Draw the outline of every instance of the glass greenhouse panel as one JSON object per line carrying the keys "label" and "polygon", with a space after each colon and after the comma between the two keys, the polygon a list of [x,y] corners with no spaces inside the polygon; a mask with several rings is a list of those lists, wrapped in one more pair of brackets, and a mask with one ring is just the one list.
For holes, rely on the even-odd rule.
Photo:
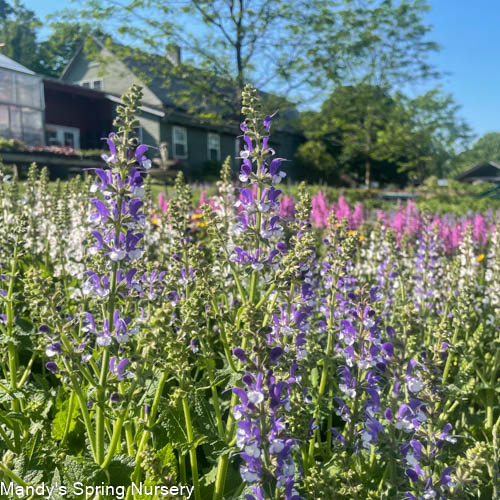
{"label": "glass greenhouse panel", "polygon": [[0,69],[0,102],[12,103],[15,101],[14,82],[13,73],[9,71],[3,70]]}
{"label": "glass greenhouse panel", "polygon": [[22,108],[22,115],[23,135],[25,143],[31,145],[41,144],[43,135],[43,125],[42,114],[40,111],[27,108]]}
{"label": "glass greenhouse panel", "polygon": [[42,101],[40,80],[36,77],[33,77],[29,75],[20,74],[16,74],[17,104],[34,108],[41,109],[42,105]]}

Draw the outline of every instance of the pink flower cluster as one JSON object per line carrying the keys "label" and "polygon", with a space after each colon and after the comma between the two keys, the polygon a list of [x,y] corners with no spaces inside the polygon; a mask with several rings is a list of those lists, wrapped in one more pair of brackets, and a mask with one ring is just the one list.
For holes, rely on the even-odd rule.
{"label": "pink flower cluster", "polygon": [[[338,220],[346,219],[350,229],[355,230],[360,228],[363,223],[371,224],[378,220],[384,228],[391,228],[395,233],[398,244],[404,235],[414,238],[424,227],[424,214],[420,212],[415,202],[410,201],[393,211],[386,211],[382,210],[370,211],[364,208],[360,201],[351,207],[344,196],[340,196],[336,203],[329,203],[324,192],[320,191],[312,197],[311,226],[321,229],[328,227],[328,217],[332,211]],[[440,238],[446,251],[452,251],[457,248],[463,238],[468,226],[472,226],[473,238],[480,245],[484,245],[495,228],[495,221],[500,220],[500,211],[494,214],[473,213],[464,217],[458,217],[453,214],[442,215],[438,214],[431,215],[430,222],[432,227],[437,226]],[[280,215],[285,218],[292,218],[295,213],[295,201],[290,195],[283,195],[280,204]],[[215,200],[208,198],[206,192],[202,190],[199,206],[194,212],[199,213],[202,204],[208,203],[215,208]],[[163,213],[167,211],[168,204],[163,193],[159,193],[158,204]],[[254,184],[252,195],[256,196],[256,188]]]}
{"label": "pink flower cluster", "polygon": [[[500,219],[500,210],[496,215],[492,214],[473,213],[464,217],[458,217],[453,214],[440,215],[434,214],[430,216],[431,227],[437,226],[440,237],[446,251],[452,251],[458,247],[468,226],[472,226],[473,238],[478,244],[484,245],[495,228],[495,222]],[[374,221],[374,214],[364,210],[362,204],[358,202],[353,209],[342,195],[336,203],[329,204],[324,193],[321,191],[312,198],[312,204],[311,223],[318,228],[326,228],[328,224],[328,216],[333,210],[338,220],[347,219],[350,229],[358,229],[363,222],[369,223]],[[416,236],[424,226],[424,216],[413,201],[408,201],[406,206],[401,206],[396,210],[389,212],[379,209],[375,214],[375,219],[381,222],[383,227],[390,228],[395,232],[398,244],[404,235],[411,237]]]}

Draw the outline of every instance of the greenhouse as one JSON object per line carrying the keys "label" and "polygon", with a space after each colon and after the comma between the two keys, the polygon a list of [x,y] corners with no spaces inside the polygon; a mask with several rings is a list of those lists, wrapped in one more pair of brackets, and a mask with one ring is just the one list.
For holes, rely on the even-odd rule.
{"label": "greenhouse", "polygon": [[44,109],[43,87],[42,78],[23,66],[5,56],[0,54],[0,137],[19,139],[28,145],[43,145],[44,137],[43,117]]}

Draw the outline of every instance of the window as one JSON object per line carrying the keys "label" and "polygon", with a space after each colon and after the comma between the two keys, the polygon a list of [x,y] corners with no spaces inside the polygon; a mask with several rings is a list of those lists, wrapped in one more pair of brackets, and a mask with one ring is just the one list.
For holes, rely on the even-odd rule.
{"label": "window", "polygon": [[86,88],[91,88],[97,90],[102,90],[103,88],[103,80],[101,79],[96,79],[94,80],[86,80],[78,82],[76,84]]}
{"label": "window", "polygon": [[47,145],[52,146],[63,146],[70,147],[76,150],[80,150],[80,131],[78,128],[47,124],[45,133],[46,137],[46,141]]}
{"label": "window", "polygon": [[208,133],[208,159],[212,161],[220,161],[220,135],[215,133]]}
{"label": "window", "polygon": [[173,154],[174,158],[182,159],[186,159],[188,155],[187,140],[187,131],[185,127],[175,126],[173,128]]}

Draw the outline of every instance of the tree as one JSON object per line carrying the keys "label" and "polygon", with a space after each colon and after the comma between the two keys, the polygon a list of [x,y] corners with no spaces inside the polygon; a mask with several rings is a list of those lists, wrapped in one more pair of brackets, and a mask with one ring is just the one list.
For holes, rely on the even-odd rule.
{"label": "tree", "polygon": [[[400,92],[392,94],[387,89],[364,84],[338,87],[324,103],[319,114],[305,115],[304,124],[308,137],[314,144],[318,141],[324,144],[334,161],[321,167],[327,170],[338,169],[338,176],[342,171],[364,180],[365,185],[369,188],[373,177],[380,181],[401,183],[408,177],[421,181],[429,175],[444,176],[450,169],[458,148],[470,138],[470,129],[458,115],[458,108],[451,96],[442,94],[438,88],[411,99]],[[312,146],[306,143],[301,147],[305,151],[310,151]]]}
{"label": "tree", "polygon": [[458,116],[459,107],[454,101],[451,95],[444,94],[438,89],[433,89],[420,96],[410,98],[398,92],[394,97],[396,105],[387,117],[386,127],[379,134],[378,140],[381,147],[385,150],[387,159],[397,162],[399,171],[408,173],[414,180],[421,182],[425,178],[432,175],[442,178],[449,173],[458,150],[470,141],[470,128],[465,121]]}
{"label": "tree", "polygon": [[[312,52],[313,66],[316,70],[315,85],[320,86],[324,82],[323,87],[330,92],[339,85],[352,85],[365,84],[377,87],[392,89],[403,86],[409,82],[414,83],[437,78],[441,75],[429,62],[429,54],[439,50],[439,45],[428,38],[432,28],[424,23],[424,14],[431,8],[426,0],[341,0],[339,8],[335,9],[334,17],[322,14],[320,20],[321,44]],[[328,29],[334,20],[336,29]]]}
{"label": "tree", "polygon": [[61,22],[56,22],[50,25],[51,29],[49,37],[40,43],[38,49],[38,60],[35,68],[32,68],[37,72],[49,76],[58,77],[74,55],[79,47],[85,40],[92,31],[88,26],[73,23]]}
{"label": "tree", "polygon": [[[363,174],[365,186],[370,187],[372,178],[372,167],[375,162],[385,159],[385,153],[378,140],[379,134],[386,126],[386,119],[394,106],[394,102],[386,89],[366,84],[359,84],[339,87],[324,102],[321,108],[321,112],[307,125],[308,135],[311,139],[320,139],[329,145],[332,156],[336,157],[345,170],[349,170],[351,175],[360,178]],[[360,162],[362,166],[362,171],[358,170]]]}
{"label": "tree", "polygon": [[[61,15],[74,20],[77,15],[84,21],[95,20],[102,28],[121,37],[120,44],[114,44],[115,53],[122,47],[121,57],[138,57],[149,64],[151,71],[163,78],[175,101],[185,105],[192,104],[195,95],[212,102],[204,108],[215,108],[221,113],[224,106],[234,114],[239,105],[239,96],[244,84],[249,83],[271,94],[280,94],[298,102],[322,97],[332,90],[332,85],[356,79],[368,73],[376,79],[385,75],[392,80],[427,77],[433,72],[427,62],[427,54],[437,46],[424,40],[429,30],[421,18],[428,5],[422,0],[293,0],[275,0],[271,3],[265,0],[186,0],[182,2],[165,2],[161,0],[103,0],[99,2],[89,0],[79,12],[67,11]],[[182,47],[183,59],[179,64],[169,64],[168,52],[176,46]],[[189,84],[179,85],[177,79]]]}
{"label": "tree", "polygon": [[473,166],[478,163],[492,161],[500,163],[500,132],[491,132],[485,134],[474,143],[470,148],[465,150],[458,156],[454,166],[453,173],[457,173]]}
{"label": "tree", "polygon": [[0,41],[4,44],[1,50],[3,54],[30,69],[36,68],[38,56],[37,30],[41,25],[34,12],[26,8],[19,0],[15,0],[12,6],[3,0],[0,4]]}

